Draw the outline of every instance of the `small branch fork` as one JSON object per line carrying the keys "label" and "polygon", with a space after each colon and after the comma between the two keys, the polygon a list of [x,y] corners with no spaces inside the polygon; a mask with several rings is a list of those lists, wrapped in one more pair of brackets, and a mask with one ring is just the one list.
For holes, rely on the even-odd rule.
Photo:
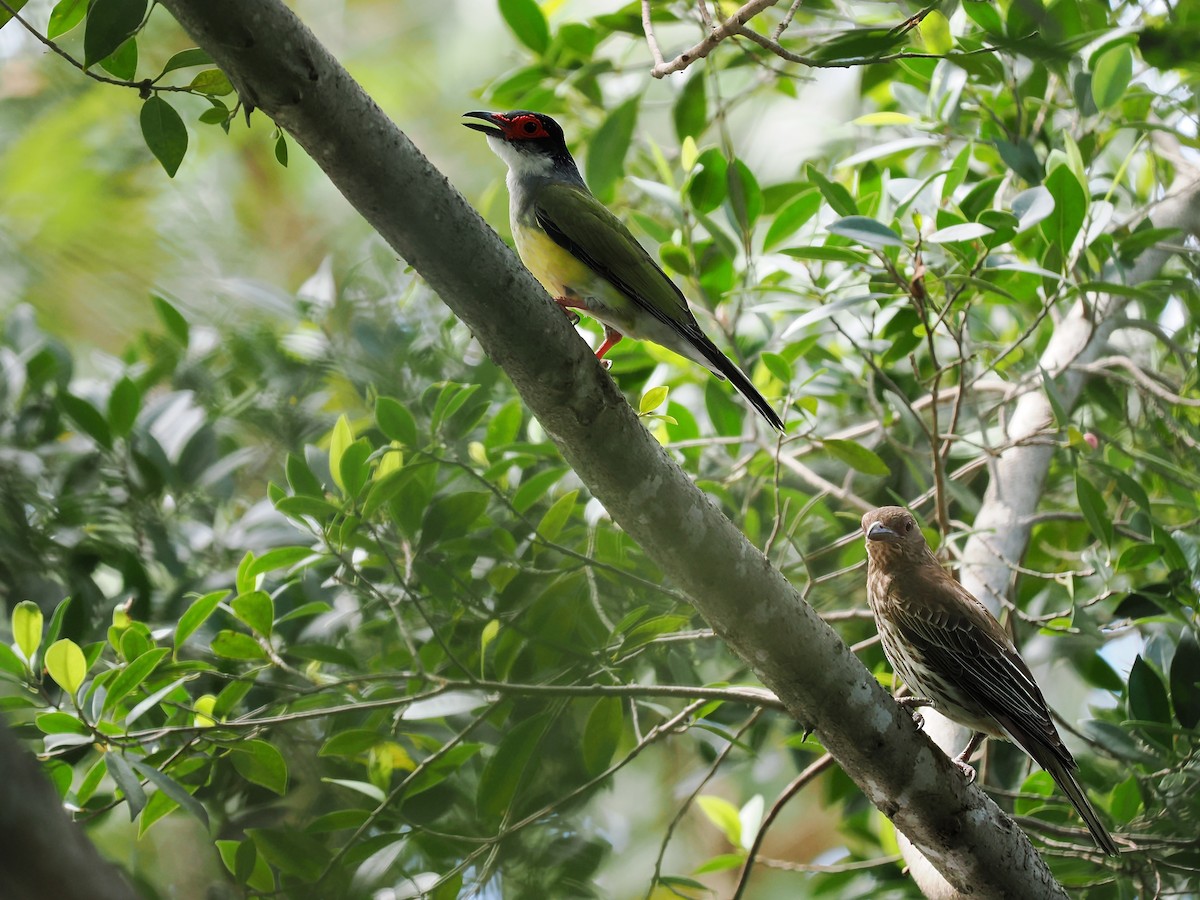
{"label": "small branch fork", "polygon": [[[768,36],[746,26],[750,20],[767,9],[778,4],[780,0],[750,0],[719,24],[714,21],[705,0],[698,0],[697,10],[707,33],[702,40],[669,61],[665,59],[653,29],[651,10],[652,0],[641,0],[643,30],[653,59],[652,76],[659,79],[684,70],[698,60],[706,57],[723,41],[731,37],[747,38],[785,61],[812,68],[850,68],[892,62],[905,59],[925,59],[960,58],[974,55],[998,52],[999,48],[988,46],[957,54],[941,54],[904,51],[879,56],[828,60],[797,54],[783,47],[779,41],[803,1],[793,0],[783,18]],[[925,8],[893,29],[897,33],[907,32],[918,25],[935,7]]]}

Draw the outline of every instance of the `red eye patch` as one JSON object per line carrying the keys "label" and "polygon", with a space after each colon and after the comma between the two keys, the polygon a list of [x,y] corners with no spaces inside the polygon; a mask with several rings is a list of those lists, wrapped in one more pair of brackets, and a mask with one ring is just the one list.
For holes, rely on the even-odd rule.
{"label": "red eye patch", "polygon": [[513,140],[542,138],[549,136],[539,118],[533,115],[522,115],[501,123],[506,137]]}

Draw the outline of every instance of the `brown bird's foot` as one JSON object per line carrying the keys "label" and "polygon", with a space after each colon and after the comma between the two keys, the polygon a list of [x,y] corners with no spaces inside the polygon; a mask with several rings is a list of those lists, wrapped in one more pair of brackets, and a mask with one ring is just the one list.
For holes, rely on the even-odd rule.
{"label": "brown bird's foot", "polygon": [[976,770],[967,762],[982,743],[986,736],[983,732],[974,732],[967,745],[961,753],[952,760],[955,765],[966,777],[969,784],[976,779]]}
{"label": "brown bird's foot", "polygon": [[563,311],[573,326],[580,322],[580,316],[570,307],[578,306],[577,302],[565,296],[553,298]]}
{"label": "brown bird's foot", "polygon": [[905,709],[910,711],[914,723],[918,729],[922,728],[924,723],[924,718],[918,710],[919,707],[933,706],[933,701],[928,698],[906,696],[906,697],[897,698],[896,702]]}
{"label": "brown bird's foot", "polygon": [[597,359],[602,361],[602,364],[606,363],[605,368],[611,367],[611,361],[604,360],[606,353],[615,345],[622,340],[623,335],[607,325],[605,327],[605,339],[595,354]]}

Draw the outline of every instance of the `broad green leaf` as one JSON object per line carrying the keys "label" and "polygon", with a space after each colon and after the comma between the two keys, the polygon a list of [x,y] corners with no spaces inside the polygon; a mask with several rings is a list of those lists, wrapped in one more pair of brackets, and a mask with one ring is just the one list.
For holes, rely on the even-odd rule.
{"label": "broad green leaf", "polygon": [[1167,692],[1158,673],[1138,654],[1131,668],[1128,685],[1127,710],[1130,719],[1168,724],[1171,720],[1171,710]]}
{"label": "broad green leaf", "polygon": [[15,606],[11,615],[11,625],[14,641],[28,663],[32,665],[34,656],[41,644],[43,635],[43,614],[39,606],[31,601],[25,599]]}
{"label": "broad green leaf", "polygon": [[[253,841],[217,840],[215,845],[227,870],[240,882],[261,893],[272,893],[275,888],[275,878],[265,857],[258,853]],[[253,866],[247,876],[242,869],[248,856],[253,856]]]}
{"label": "broad green leaf", "polygon": [[843,218],[827,227],[829,231],[869,247],[899,247],[904,245],[899,234],[886,225],[872,218],[854,215]]}
{"label": "broad green leaf", "polygon": [[365,755],[381,739],[379,732],[367,729],[351,729],[346,731],[337,733],[327,740],[318,752],[318,756],[336,756],[354,758]]}
{"label": "broad green leaf", "polygon": [[512,505],[518,512],[523,513],[529,510],[545,495],[547,491],[562,479],[570,471],[565,467],[556,466],[534,474],[523,480],[520,486],[513,496]]}
{"label": "broad green leaf", "polygon": [[127,437],[131,431],[141,405],[141,391],[132,380],[125,375],[115,385],[109,399],[108,410],[108,419],[111,430],[117,437]]}
{"label": "broad green leaf", "polygon": [[132,768],[153,783],[162,793],[176,804],[187,811],[201,822],[207,828],[209,824],[207,812],[185,787],[173,778],[141,760],[129,760]]}
{"label": "broad green leaf", "polygon": [[641,398],[639,405],[639,415],[644,416],[651,413],[666,401],[669,391],[669,387],[665,386],[657,386],[646,391]]}
{"label": "broad green leaf", "polygon": [[924,238],[927,243],[939,244],[973,240],[992,233],[994,229],[977,222],[968,222],[939,229]]}
{"label": "broad green leaf", "polygon": [[380,397],[376,399],[375,414],[376,422],[383,433],[389,440],[396,441],[409,448],[415,447],[417,443],[417,428],[415,420],[407,408],[398,401],[389,397]]}
{"label": "broad green leaf", "polygon": [[954,47],[954,41],[949,22],[944,14],[935,9],[929,12],[920,22],[918,28],[927,52],[935,54],[948,54]]}
{"label": "broad green leaf", "polygon": [[108,424],[104,417],[90,402],[70,394],[62,394],[57,400],[67,414],[79,427],[85,433],[106,449],[112,449],[112,435]]}
{"label": "broad green leaf", "polygon": [[1182,727],[1186,729],[1194,729],[1200,722],[1200,646],[1193,631],[1189,628],[1185,628],[1175,649],[1170,669],[1170,694],[1176,717]]}
{"label": "broad green leaf", "polygon": [[702,152],[698,158],[689,178],[687,189],[688,199],[699,213],[708,213],[718,208],[725,199],[727,192],[727,178],[728,162],[719,149],[711,148]]}
{"label": "broad green leaf", "polygon": [[480,777],[476,801],[479,816],[486,822],[498,822],[510,807],[523,780],[531,758],[548,725],[546,714],[538,714],[509,728],[485,766]]}
{"label": "broad green leaf", "polygon": [[[59,0],[52,10],[47,27],[46,38],[54,40],[74,28],[82,21],[88,5],[87,0]],[[9,3],[19,10],[24,4],[25,0],[19,0],[19,3]],[[0,13],[0,23],[3,20],[5,13]]]}
{"label": "broad green leaf", "polygon": [[799,195],[782,208],[775,216],[769,227],[763,243],[763,250],[768,251],[775,248],[793,235],[819,211],[822,199],[819,192],[809,189]]}
{"label": "broad green leaf", "polygon": [[426,511],[423,522],[421,540],[422,545],[427,546],[464,535],[486,509],[491,496],[489,493],[462,491],[436,498]]}
{"label": "broad green leaf", "polygon": [[282,755],[274,745],[262,740],[248,740],[240,742],[233,747],[231,758],[234,767],[242,777],[251,782],[262,786],[281,796],[286,794],[288,779],[287,765]]}
{"label": "broad green leaf", "polygon": [[184,157],[188,144],[187,130],[180,116],[170,104],[156,94],[145,101],[141,110],[140,121],[143,137],[148,147],[170,177],[175,175]]}
{"label": "broad green leaf", "polygon": [[315,552],[310,548],[298,546],[290,547],[277,547],[256,558],[248,568],[247,573],[251,578],[279,569],[288,569],[300,562],[313,557]]}
{"label": "broad green leaf", "polygon": [[331,433],[329,455],[329,468],[334,481],[338,488],[345,494],[346,490],[341,470],[342,458],[346,450],[355,440],[353,430],[347,417],[343,414],[338,419]]}
{"label": "broad green leaf", "polygon": [[590,711],[585,725],[582,744],[584,765],[585,770],[589,776],[596,776],[607,768],[622,736],[624,728],[624,703],[620,697],[606,697],[597,700]]}
{"label": "broad green leaf", "polygon": [[542,517],[537,527],[537,534],[546,541],[553,542],[557,539],[569,518],[571,513],[575,506],[579,491],[577,489],[568,492],[559,497],[546,512]]}
{"label": "broad green leaf", "polygon": [[131,821],[137,818],[147,804],[147,797],[139,779],[122,753],[114,750],[105,755],[105,759],[108,771],[120,790],[127,804]]}
{"label": "broad green leaf", "polygon": [[346,496],[351,499],[359,497],[367,482],[370,472],[370,465],[368,461],[373,449],[368,441],[364,438],[360,438],[345,448],[339,459],[338,470],[341,477],[341,483]]}
{"label": "broad green leaf", "polygon": [[207,51],[199,48],[191,48],[175,53],[165,64],[159,77],[178,69],[202,65],[212,65],[212,60]]}
{"label": "broad green leaf", "polygon": [[99,61],[100,66],[113,77],[125,81],[132,81],[136,75],[138,56],[137,40],[131,37],[125,41],[112,53]]}
{"label": "broad green leaf", "polygon": [[763,195],[756,178],[746,164],[736,157],[727,167],[728,191],[729,202],[738,226],[743,233],[748,233],[759,217],[763,207]]}
{"label": "broad green leaf", "polygon": [[791,383],[794,373],[791,363],[781,354],[767,351],[760,354],[760,359],[771,374],[786,385]]}
{"label": "broad green leaf", "polygon": [[1097,109],[1104,110],[1116,104],[1124,95],[1132,78],[1133,68],[1133,55],[1129,43],[1123,43],[1106,50],[1093,62],[1091,92]]}
{"label": "broad green leaf", "polygon": [[208,69],[197,74],[189,85],[191,89],[199,93],[211,96],[225,96],[233,93],[233,87],[224,72],[218,69]]}
{"label": "broad green leaf", "polygon": [[593,135],[589,144],[586,161],[587,182],[595,196],[603,202],[611,202],[616,193],[616,187],[624,171],[624,163],[637,120],[641,94],[636,94],[613,110]]}
{"label": "broad green leaf", "polygon": [[232,600],[231,607],[235,616],[255,632],[265,637],[271,636],[274,617],[274,606],[272,598],[266,592],[259,590],[253,590],[239,595]]}
{"label": "broad green leaf", "polygon": [[[708,125],[707,108],[706,79],[704,70],[695,69],[683,86],[676,99],[672,113],[677,138],[681,142],[690,137],[696,140]],[[691,167],[684,165],[686,171]]]}
{"label": "broad green leaf", "polygon": [[550,33],[546,18],[535,0],[499,0],[500,12],[506,22],[521,43],[539,55],[545,53],[550,43]]}
{"label": "broad green leaf", "polygon": [[745,853],[726,853],[712,856],[693,870],[693,874],[697,875],[730,870],[742,866],[746,861]]}
{"label": "broad green leaf", "polygon": [[146,15],[147,0],[94,0],[88,11],[84,35],[84,64],[86,68],[107,57],[119,48],[138,29]]}
{"label": "broad green leaf", "polygon": [[869,449],[854,441],[837,439],[827,439],[822,441],[823,446],[835,457],[856,470],[868,475],[883,476],[890,474],[890,469],[883,459]]}
{"label": "broad green leaf", "polygon": [[50,646],[45,652],[45,665],[52,678],[67,694],[74,695],[78,691],[87,675],[88,667],[84,654],[78,645],[70,639],[60,639]]}
{"label": "broad green leaf", "polygon": [[737,807],[723,798],[712,795],[702,795],[697,798],[697,804],[707,817],[724,835],[732,846],[738,847],[742,846],[741,835],[741,821]]}
{"label": "broad green leaf", "polygon": [[1095,487],[1081,472],[1077,471],[1075,476],[1077,499],[1084,518],[1095,537],[1107,546],[1111,546],[1113,535],[1113,528],[1103,497]]}
{"label": "broad green leaf", "polygon": [[856,217],[859,211],[853,198],[845,187],[839,183],[832,181],[811,164],[805,166],[805,174],[807,179],[816,184],[821,193],[836,213],[844,217]]}
{"label": "broad green leaf", "polygon": [[1055,209],[1039,226],[1047,241],[1058,245],[1062,253],[1066,253],[1070,248],[1086,217],[1088,199],[1083,187],[1067,165],[1059,165],[1051,171],[1044,181],[1045,186],[1055,200]]}
{"label": "broad green leaf", "polygon": [[196,599],[183,614],[180,618],[175,630],[174,643],[176,653],[185,640],[192,634],[206,621],[221,602],[229,595],[229,591],[221,590],[212,592]]}
{"label": "broad green leaf", "polygon": [[115,709],[118,703],[145,681],[169,652],[168,648],[154,648],[142,654],[119,671],[118,675],[106,684],[107,690],[102,709],[106,712]]}
{"label": "broad green leaf", "polygon": [[226,629],[219,631],[210,644],[213,653],[218,656],[229,659],[248,660],[256,660],[264,658],[265,654],[263,649],[254,638],[248,635]]}

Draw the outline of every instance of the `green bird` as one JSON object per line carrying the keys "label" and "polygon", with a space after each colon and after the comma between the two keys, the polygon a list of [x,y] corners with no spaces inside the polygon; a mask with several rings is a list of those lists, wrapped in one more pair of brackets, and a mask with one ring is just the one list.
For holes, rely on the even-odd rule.
{"label": "green bird", "polygon": [[486,135],[491,148],[507,164],[511,228],[516,247],[524,264],[565,311],[581,310],[605,325],[605,340],[595,354],[600,360],[624,335],[657,343],[701,365],[732,384],[776,430],[784,430],[780,418],[743,372],[706,337],[690,310],[683,294],[620,220],[590,193],[567,147],[561,127],[548,115],[527,111],[500,113],[473,111],[463,115],[484,121],[462,123]]}

